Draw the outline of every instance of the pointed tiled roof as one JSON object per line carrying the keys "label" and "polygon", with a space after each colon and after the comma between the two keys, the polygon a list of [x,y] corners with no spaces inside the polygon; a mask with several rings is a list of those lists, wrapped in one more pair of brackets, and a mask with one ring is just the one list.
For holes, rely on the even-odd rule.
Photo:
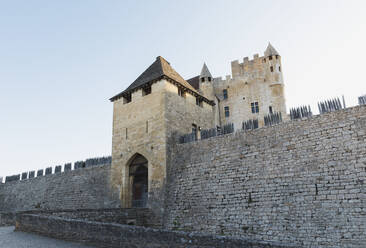
{"label": "pointed tiled roof", "polygon": [[279,54],[276,50],[271,44],[272,43],[269,43],[266,50],[265,50],[264,54],[266,57],[275,55],[279,55]]}
{"label": "pointed tiled roof", "polygon": [[205,77],[211,77],[212,79],[212,76],[205,62],[204,64],[201,71],[200,78],[205,78],[203,77],[207,78]]}
{"label": "pointed tiled roof", "polygon": [[[170,63],[160,56],[158,56],[153,64],[152,64],[132,83],[127,89],[120,93],[110,99],[112,102],[124,96],[149,84],[151,84],[161,79],[165,78],[176,84],[178,84],[183,87],[188,91],[195,95],[201,96],[196,89],[192,86],[185,80],[171,67]],[[211,100],[204,99],[208,102]]]}
{"label": "pointed tiled roof", "polygon": [[200,76],[196,76],[194,77],[186,80],[186,81],[197,90],[199,89],[199,82]]}

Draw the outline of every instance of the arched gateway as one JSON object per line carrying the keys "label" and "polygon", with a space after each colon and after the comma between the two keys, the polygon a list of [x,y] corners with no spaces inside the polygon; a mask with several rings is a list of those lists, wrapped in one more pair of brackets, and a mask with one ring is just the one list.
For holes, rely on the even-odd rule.
{"label": "arched gateway", "polygon": [[146,207],[148,198],[148,161],[143,155],[137,154],[131,162],[129,167],[130,191],[132,207],[142,207],[140,208]]}

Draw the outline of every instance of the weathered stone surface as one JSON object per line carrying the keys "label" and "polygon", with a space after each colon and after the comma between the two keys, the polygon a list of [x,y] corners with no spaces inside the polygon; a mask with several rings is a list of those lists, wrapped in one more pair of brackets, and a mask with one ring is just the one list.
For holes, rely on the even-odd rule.
{"label": "weathered stone surface", "polygon": [[16,218],[17,223],[16,230],[20,231],[36,233],[55,238],[83,242],[100,247],[108,247],[129,248],[133,247],[140,248],[168,248],[172,247],[177,248],[220,248],[224,247],[237,248],[251,247],[252,248],[279,248],[292,247],[277,244],[236,238],[232,238],[194,233],[163,230],[142,227],[78,220],[74,220],[57,217],[47,217],[29,214],[18,214]]}
{"label": "weathered stone surface", "polygon": [[302,120],[291,121],[273,127],[263,128],[247,132],[240,131],[235,133],[186,144],[182,144],[171,147],[170,157],[171,161],[167,176],[167,195],[165,223],[166,228],[232,235],[264,240],[272,240],[304,247],[366,247],[366,141],[366,106],[359,106]]}
{"label": "weathered stone surface", "polygon": [[52,167],[48,167],[47,169],[46,167],[45,174],[45,175],[49,175],[52,174]]}
{"label": "weathered stone surface", "polygon": [[37,171],[37,177],[39,177],[43,176],[43,169],[41,169]]}
{"label": "weathered stone surface", "polygon": [[113,133],[112,150],[112,184],[116,190],[121,190],[121,201],[123,207],[131,207],[132,193],[132,178],[129,170],[131,162],[137,155],[143,156],[148,162],[148,205],[152,210],[163,214],[166,171],[166,155],[168,151],[167,142],[173,131],[179,130],[183,133],[192,131],[192,124],[206,128],[214,126],[212,107],[204,101],[202,107],[196,105],[196,98],[192,95],[187,93],[184,98],[178,95],[178,87],[172,83],[163,79],[151,85],[151,93],[145,96],[141,89],[132,93],[132,101],[125,104],[122,98],[114,101]]}
{"label": "weathered stone surface", "polygon": [[72,168],[70,167],[72,166],[71,163],[68,163],[64,165],[64,171],[66,172],[67,171],[71,171]]}
{"label": "weathered stone surface", "polygon": [[0,226],[11,226],[15,224],[15,213],[11,212],[7,212],[7,213],[0,212]]}
{"label": "weathered stone surface", "polygon": [[21,176],[22,181],[23,180],[27,179],[28,175],[28,173],[27,172],[23,172]]}
{"label": "weathered stone surface", "polygon": [[80,170],[68,171],[64,173],[51,174],[47,176],[42,176],[20,181],[6,183],[0,185],[0,211],[6,212],[21,211],[37,209],[59,209],[102,208],[107,208],[118,207],[120,203],[118,193],[111,190],[109,186],[110,174],[110,164],[103,166],[94,166]]}
{"label": "weathered stone surface", "polygon": [[61,173],[62,169],[62,166],[60,165],[58,166],[56,166],[55,169],[55,173]]}
{"label": "weathered stone surface", "polygon": [[37,210],[21,212],[17,212],[20,214],[33,214],[37,215],[46,216],[60,217],[70,219],[77,219],[89,221],[95,221],[100,222],[121,224],[147,227],[158,228],[162,228],[161,218],[155,215],[154,212],[147,208],[111,208],[107,209],[76,209],[48,210]]}
{"label": "weathered stone surface", "polygon": [[35,176],[35,171],[30,171],[29,174],[29,179],[36,177]]}

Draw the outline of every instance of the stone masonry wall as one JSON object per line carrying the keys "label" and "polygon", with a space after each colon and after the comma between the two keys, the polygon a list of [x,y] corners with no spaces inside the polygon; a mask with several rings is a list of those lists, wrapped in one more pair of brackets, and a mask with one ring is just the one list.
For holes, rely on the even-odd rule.
{"label": "stone masonry wall", "polygon": [[173,229],[239,236],[255,239],[276,241],[295,245],[299,247],[366,247],[366,106],[359,106],[302,120],[286,122],[276,126],[262,128],[247,132],[239,131],[233,134],[216,137],[191,143],[172,146],[167,186],[168,192],[166,206],[165,227]]}
{"label": "stone masonry wall", "polygon": [[[35,211],[31,211],[21,212],[17,214],[33,214],[37,215],[46,216],[60,217],[70,219],[76,219],[88,221],[92,221],[110,223],[130,225],[149,227],[156,228],[161,228],[161,217],[155,216],[151,209],[145,208],[111,208],[107,209],[83,209],[63,210],[65,209],[57,210]],[[13,216],[9,215],[8,219],[12,218],[15,219],[15,215]],[[1,213],[0,215],[0,221],[1,219]]]}
{"label": "stone masonry wall", "polygon": [[180,232],[117,224],[90,221],[67,219],[58,217],[34,215],[35,214],[17,214],[16,219],[16,231],[30,232],[60,239],[86,243],[99,247],[104,247],[109,248],[113,247],[120,248],[168,248],[172,247],[177,248],[241,248],[245,247],[252,248],[288,248],[290,247],[272,243],[254,241],[243,239],[235,239],[210,235],[202,235],[195,233]]}
{"label": "stone masonry wall", "polygon": [[0,185],[0,212],[11,212],[31,210],[50,209],[71,209],[94,208],[109,208],[118,207],[120,203],[118,193],[111,191],[109,185],[111,165],[103,165],[101,166],[95,166],[59,173],[42,176],[24,180],[5,183]]}

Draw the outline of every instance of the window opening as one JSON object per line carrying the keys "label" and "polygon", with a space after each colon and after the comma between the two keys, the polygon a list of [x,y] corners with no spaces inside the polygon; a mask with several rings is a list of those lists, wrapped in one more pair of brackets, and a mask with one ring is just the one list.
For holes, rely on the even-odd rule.
{"label": "window opening", "polygon": [[192,133],[194,136],[194,140],[197,140],[198,134],[198,129],[196,124],[192,124]]}
{"label": "window opening", "polygon": [[258,102],[253,102],[252,104],[251,102],[251,107],[252,113],[259,113],[259,106]]}
{"label": "window opening", "polygon": [[227,106],[224,107],[225,117],[229,117],[230,115],[229,107]]}
{"label": "window opening", "polygon": [[228,99],[228,94],[227,89],[224,89],[223,91],[223,95],[224,99]]}
{"label": "window opening", "polygon": [[178,95],[182,97],[185,97],[185,92],[182,88],[178,88]]}
{"label": "window opening", "polygon": [[198,97],[196,97],[196,105],[202,107],[203,106],[203,102],[202,98]]}

